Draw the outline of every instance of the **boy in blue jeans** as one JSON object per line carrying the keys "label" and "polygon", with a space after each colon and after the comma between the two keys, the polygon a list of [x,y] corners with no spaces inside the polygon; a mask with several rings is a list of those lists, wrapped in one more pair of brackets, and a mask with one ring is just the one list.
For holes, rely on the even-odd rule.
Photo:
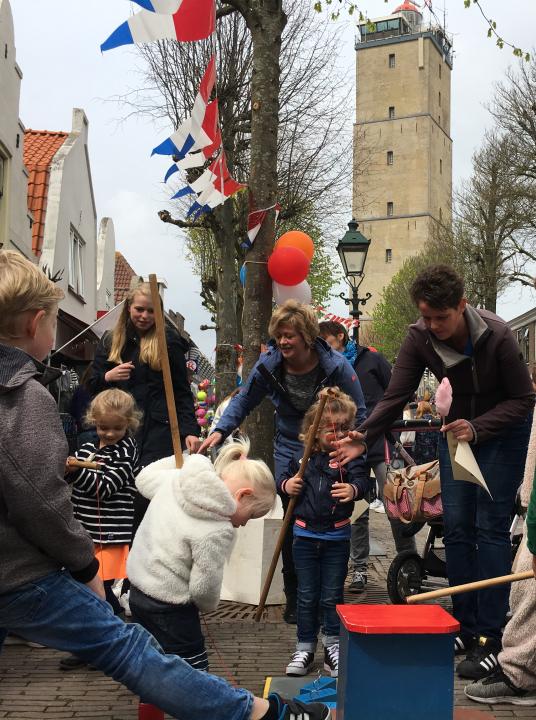
{"label": "boy in blue jeans", "polygon": [[13,251],[0,251],[0,449],[0,648],[8,630],[29,640],[72,653],[123,684],[145,701],[156,705],[173,717],[183,720],[293,720],[309,715],[310,720],[327,720],[330,710],[321,703],[306,704],[284,700],[274,693],[267,701],[255,697],[245,690],[232,688],[222,679],[193,669],[178,656],[165,656],[152,636],[138,625],[128,625],[115,616],[107,603],[91,538],[74,517],[64,470],[68,449],[54,400],[40,382],[46,368],[41,362],[53,348],[59,300],[64,295],[38,267]]}

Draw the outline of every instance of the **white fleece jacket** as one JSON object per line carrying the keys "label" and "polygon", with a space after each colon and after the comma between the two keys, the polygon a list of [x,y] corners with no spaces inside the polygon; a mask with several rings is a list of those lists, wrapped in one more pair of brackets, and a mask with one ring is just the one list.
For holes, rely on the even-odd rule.
{"label": "white fleece jacket", "polygon": [[127,563],[127,573],[132,584],[147,595],[163,602],[175,604],[193,603],[203,612],[214,610],[219,602],[224,564],[231,552],[235,532],[229,518],[236,512],[236,502],[221,479],[216,473],[209,459],[200,455],[186,456],[182,470],[176,470],[173,456],[157,461],[144,468],[136,478],[136,485],[141,494],[152,501],[137,532]]}

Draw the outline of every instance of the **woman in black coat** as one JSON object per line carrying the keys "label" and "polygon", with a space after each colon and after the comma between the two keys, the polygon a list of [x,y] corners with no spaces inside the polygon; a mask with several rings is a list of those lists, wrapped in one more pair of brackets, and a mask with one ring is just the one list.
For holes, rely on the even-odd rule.
{"label": "woman in black coat", "polygon": [[[143,421],[136,438],[140,447],[140,462],[142,467],[154,461],[173,454],[173,448],[155,326],[154,312],[149,284],[143,283],[130,291],[114,330],[106,332],[98,345],[88,386],[92,395],[111,387],[117,387],[131,393],[143,415]],[[193,453],[198,450],[200,429],[195,418],[193,398],[187,376],[185,356],[189,346],[174,329],[166,328],[166,335],[175,402],[183,447]],[[143,498],[137,497],[136,505],[135,529],[141,521],[147,504]]]}

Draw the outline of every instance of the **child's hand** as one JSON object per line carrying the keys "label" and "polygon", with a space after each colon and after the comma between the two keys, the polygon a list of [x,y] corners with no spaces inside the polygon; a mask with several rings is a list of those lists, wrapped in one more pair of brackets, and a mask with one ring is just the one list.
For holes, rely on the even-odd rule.
{"label": "child's hand", "polygon": [[303,488],[304,483],[302,478],[298,476],[294,476],[286,481],[284,488],[285,493],[292,496],[296,496],[300,494]]}
{"label": "child's hand", "polygon": [[348,483],[335,482],[332,487],[331,494],[332,497],[341,502],[346,502],[353,501],[355,498],[354,489],[352,485]]}
{"label": "child's hand", "polygon": [[78,468],[71,465],[71,461],[76,460],[76,457],[72,456],[69,456],[66,461],[65,466],[65,474],[69,474],[77,471]]}

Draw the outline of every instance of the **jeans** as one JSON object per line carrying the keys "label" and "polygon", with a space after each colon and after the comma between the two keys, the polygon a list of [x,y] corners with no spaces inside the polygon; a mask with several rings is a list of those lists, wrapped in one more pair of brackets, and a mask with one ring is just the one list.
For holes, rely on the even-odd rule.
{"label": "jeans", "polygon": [[209,666],[198,608],[192,603],[181,605],[166,603],[146,595],[135,586],[131,586],[129,603],[134,621],[140,624],[153,635],[166,653],[179,655],[190,665],[198,670],[208,671]]}
{"label": "jeans", "polygon": [[[532,417],[529,418],[498,436],[473,447],[474,454],[493,499],[483,489],[472,483],[454,479],[446,439],[440,438],[439,450],[445,546],[449,584],[456,585],[511,573],[512,554],[509,530],[517,491],[522,480]],[[499,639],[506,620],[510,585],[452,596],[453,614],[460,623],[462,632]]]}
{"label": "jeans", "polygon": [[156,705],[173,717],[182,720],[247,720],[251,714],[253,698],[249,692],[231,687],[223,680],[192,668],[178,656],[165,654],[151,635],[139,625],[125,623],[114,615],[109,605],[98,597],[85,586],[77,582],[66,572],[56,572],[32,583],[22,586],[15,591],[0,595],[0,627],[47,646],[74,654],[122,684],[141,697],[142,701]]}
{"label": "jeans", "polygon": [[349,540],[321,540],[297,536],[293,542],[293,553],[298,581],[297,626],[297,650],[315,651],[320,624],[319,615],[320,609],[323,637],[323,643],[325,647],[338,643],[340,625],[335,605],[343,603],[344,583],[347,572],[349,553]]}
{"label": "jeans", "polygon": [[[351,529],[351,539],[350,562],[352,569],[366,574],[370,550],[369,533],[369,512],[368,507],[364,513],[355,520]],[[403,532],[405,525],[399,520],[388,518],[397,553],[407,550],[417,552],[414,537],[403,537]],[[371,465],[378,487],[378,498],[383,501],[383,488],[385,484],[387,471],[385,461]]]}

